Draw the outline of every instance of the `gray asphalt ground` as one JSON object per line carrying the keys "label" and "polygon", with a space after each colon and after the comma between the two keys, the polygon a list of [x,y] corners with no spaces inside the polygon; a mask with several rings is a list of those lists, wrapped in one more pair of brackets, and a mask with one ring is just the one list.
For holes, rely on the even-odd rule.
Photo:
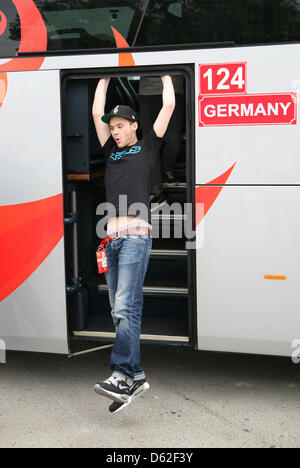
{"label": "gray asphalt ground", "polygon": [[196,350],[161,346],[143,345],[142,350],[142,363],[146,369],[151,388],[145,395],[134,402],[124,411],[112,415],[108,412],[109,400],[94,393],[93,384],[109,376],[109,349],[95,353],[69,359],[65,356],[14,352],[7,352],[7,363],[0,366],[0,447],[75,447],[141,448],[262,447],[300,447],[300,364],[296,365],[287,358],[200,352]]}

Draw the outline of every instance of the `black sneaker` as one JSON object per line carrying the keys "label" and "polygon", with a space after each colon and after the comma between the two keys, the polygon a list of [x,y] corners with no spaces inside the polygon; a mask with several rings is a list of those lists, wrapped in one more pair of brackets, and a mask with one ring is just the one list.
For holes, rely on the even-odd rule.
{"label": "black sneaker", "polygon": [[170,169],[169,171],[163,172],[162,177],[162,181],[164,185],[174,186],[178,184],[179,182],[179,180],[175,178],[175,177],[172,171]]}
{"label": "black sneaker", "polygon": [[129,393],[130,387],[125,381],[120,378],[115,376],[111,376],[110,378],[103,382],[96,384],[94,388],[96,393],[107,397],[115,402],[126,403],[130,397]]}
{"label": "black sneaker", "polygon": [[148,390],[149,390],[150,386],[146,379],[142,379],[140,380],[136,380],[130,388],[129,393],[130,397],[126,403],[122,403],[115,401],[110,405],[109,410],[111,413],[115,413],[122,410],[126,407],[136,398],[142,395]]}
{"label": "black sneaker", "polygon": [[159,208],[166,204],[166,198],[163,192],[158,193],[160,194],[156,194],[150,195],[150,201],[151,211],[152,213],[158,209]]}

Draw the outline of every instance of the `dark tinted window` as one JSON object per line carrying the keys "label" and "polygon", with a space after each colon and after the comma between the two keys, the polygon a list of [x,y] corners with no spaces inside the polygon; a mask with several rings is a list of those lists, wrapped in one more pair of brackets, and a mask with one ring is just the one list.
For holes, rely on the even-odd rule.
{"label": "dark tinted window", "polygon": [[[262,43],[275,43],[300,41],[300,0],[142,0],[32,0],[40,11],[48,33],[48,50],[61,50],[114,48],[116,46],[111,26],[115,27],[127,41],[130,46],[143,46],[233,41],[238,45]],[[21,27],[18,12],[12,0],[0,0],[0,57],[10,57],[15,55],[19,48],[21,35]]]}
{"label": "dark tinted window", "polygon": [[88,49],[97,48],[114,48],[116,45],[111,26],[119,31],[129,44],[133,42],[135,34],[142,16],[143,7],[146,1],[120,0],[37,0],[35,2],[41,12],[48,31],[48,50]]}
{"label": "dark tinted window", "polygon": [[8,0],[0,0],[0,57],[10,57],[15,55],[19,48],[20,40],[20,36],[19,19],[17,10],[14,5],[12,1]]}
{"label": "dark tinted window", "polygon": [[[111,26],[118,30],[131,46],[139,27],[140,21],[147,1],[143,0],[136,1],[132,0],[32,0],[39,10],[47,29],[48,37],[48,50],[61,50],[115,48],[116,44]],[[18,13],[11,0],[0,0],[0,56],[14,56],[19,48],[21,33],[21,26]],[[4,22],[8,22],[5,32],[1,34],[2,29]]]}
{"label": "dark tinted window", "polygon": [[182,44],[191,43],[214,42],[233,41],[237,44],[274,43],[300,41],[300,0],[182,0],[178,1],[166,0],[150,0],[148,8],[136,45]]}

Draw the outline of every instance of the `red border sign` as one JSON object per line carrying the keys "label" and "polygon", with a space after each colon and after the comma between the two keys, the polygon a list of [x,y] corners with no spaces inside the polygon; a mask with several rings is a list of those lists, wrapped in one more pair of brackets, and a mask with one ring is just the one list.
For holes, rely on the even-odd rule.
{"label": "red border sign", "polygon": [[212,126],[270,125],[296,125],[297,121],[297,93],[291,93],[269,94],[251,94],[239,96],[238,95],[222,96],[199,96],[199,126],[203,127]]}
{"label": "red border sign", "polygon": [[236,94],[246,94],[247,90],[247,85],[246,81],[247,77],[247,62],[236,62],[238,63],[200,64],[199,66],[200,88],[200,95]]}

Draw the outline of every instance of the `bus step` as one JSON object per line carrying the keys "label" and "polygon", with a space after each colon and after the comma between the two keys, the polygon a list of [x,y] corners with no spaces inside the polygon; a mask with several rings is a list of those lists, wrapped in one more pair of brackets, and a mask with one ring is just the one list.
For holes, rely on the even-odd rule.
{"label": "bus step", "polygon": [[151,257],[187,257],[187,250],[176,250],[158,249],[153,249],[151,252]]}
{"label": "bus step", "polygon": [[[189,336],[174,336],[170,335],[150,334],[141,334],[140,336],[141,342],[147,342],[152,341],[156,342],[189,343]],[[83,331],[73,331],[73,335],[76,337],[83,337],[91,339],[100,339],[104,341],[110,341],[115,340],[116,334],[115,332],[97,331],[81,330]]]}
{"label": "bus step", "polygon": [[[143,294],[146,295],[153,295],[158,296],[156,295],[169,296],[184,296],[184,297],[188,295],[188,288],[180,287],[175,287],[153,286],[143,286]],[[99,293],[104,293],[108,292],[108,288],[107,284],[99,284],[98,289]]]}
{"label": "bus step", "polygon": [[167,183],[162,183],[162,186],[164,190],[169,190],[173,191],[186,189],[187,187],[187,186],[186,182],[179,182],[179,183],[175,185],[171,185]]}

